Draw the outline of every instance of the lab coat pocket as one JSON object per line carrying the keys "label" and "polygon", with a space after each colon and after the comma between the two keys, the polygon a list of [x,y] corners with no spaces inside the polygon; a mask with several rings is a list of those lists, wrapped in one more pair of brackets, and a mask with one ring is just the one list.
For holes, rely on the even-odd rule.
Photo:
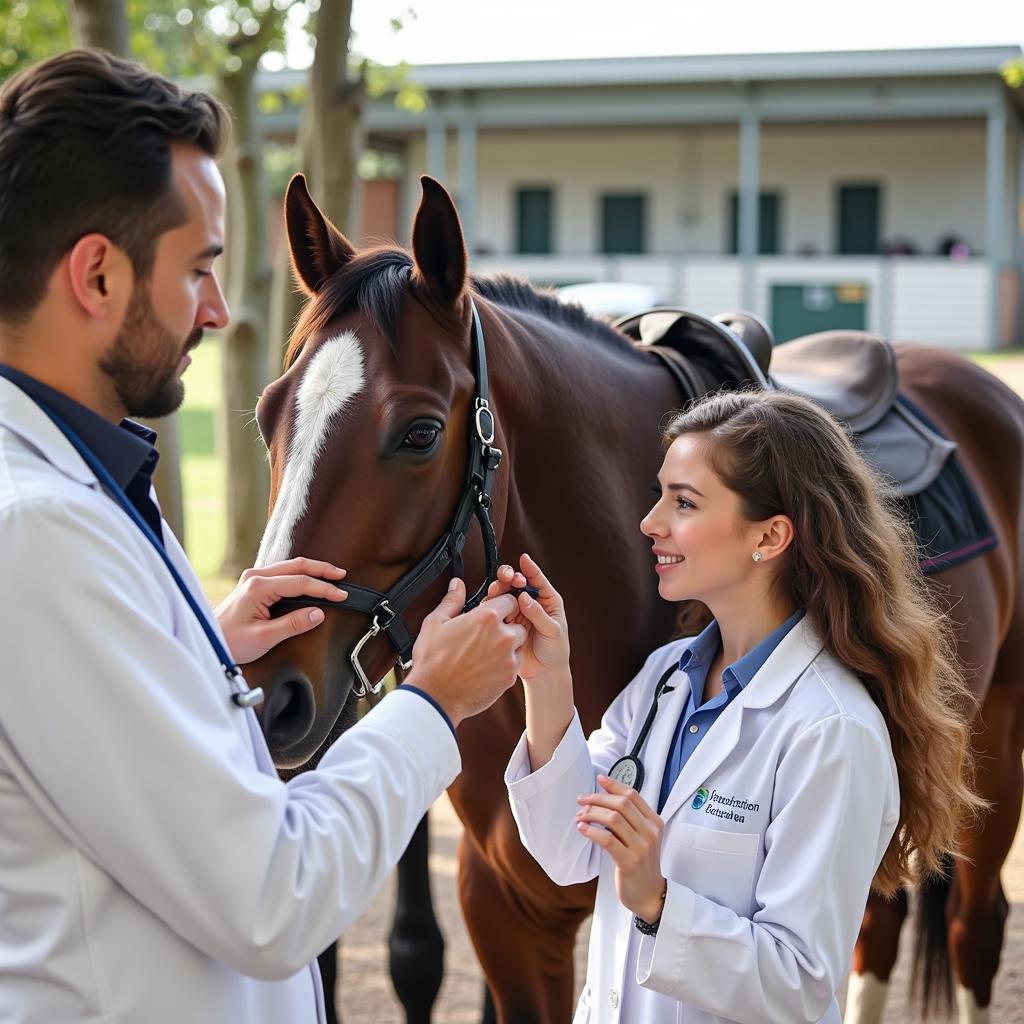
{"label": "lab coat pocket", "polygon": [[662,852],[662,868],[667,878],[685,885],[696,893],[747,917],[751,914],[755,864],[761,845],[761,835],[757,833],[740,833],[714,829],[683,822],[672,822],[666,831]]}
{"label": "lab coat pocket", "polygon": [[572,1024],[588,1024],[591,1014],[590,987],[589,982],[584,985],[572,1022]]}

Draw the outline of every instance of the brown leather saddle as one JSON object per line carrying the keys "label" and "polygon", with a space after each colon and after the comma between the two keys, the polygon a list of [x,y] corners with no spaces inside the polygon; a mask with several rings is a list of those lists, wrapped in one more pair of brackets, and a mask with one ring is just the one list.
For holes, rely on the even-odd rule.
{"label": "brown leather saddle", "polygon": [[895,356],[890,343],[877,335],[856,331],[832,331],[806,336],[776,347],[769,327],[752,313],[732,312],[709,318],[688,310],[664,307],[625,317],[614,325],[668,365],[688,400],[715,390],[754,387],[791,391],[816,401],[857,435],[863,455],[892,481],[898,494],[905,496],[917,495],[933,482],[957,445],[938,434],[898,397],[898,377]]}

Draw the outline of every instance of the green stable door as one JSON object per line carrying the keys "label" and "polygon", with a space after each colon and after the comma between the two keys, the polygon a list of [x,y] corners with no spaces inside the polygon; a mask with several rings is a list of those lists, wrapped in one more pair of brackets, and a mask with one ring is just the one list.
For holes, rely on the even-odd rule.
{"label": "green stable door", "polygon": [[843,329],[854,330],[866,330],[867,286],[861,283],[832,284],[828,283],[810,283],[806,284],[776,284],[771,287],[771,313],[770,322],[777,344],[820,331]]}

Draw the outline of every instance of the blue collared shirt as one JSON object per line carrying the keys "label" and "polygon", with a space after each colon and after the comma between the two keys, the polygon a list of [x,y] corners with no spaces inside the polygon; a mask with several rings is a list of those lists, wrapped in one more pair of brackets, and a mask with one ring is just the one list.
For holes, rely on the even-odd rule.
{"label": "blue collared shirt", "polygon": [[156,433],[133,421],[125,419],[118,426],[64,394],[22,372],[0,364],[0,375],[16,384],[46,412],[54,412],[67,423],[110,473],[160,541],[163,542],[160,514],[150,495],[153,474],[160,456],[155,447]]}
{"label": "blue collared shirt", "polygon": [[805,614],[801,608],[745,655],[722,671],[723,691],[702,704],[708,670],[719,649],[721,638],[718,624],[713,620],[683,652],[678,665],[689,681],[690,690],[685,707],[678,722],[668,756],[659,797],[658,811],[663,809],[673,786],[686,762],[727,705],[746,687],[783,639]]}

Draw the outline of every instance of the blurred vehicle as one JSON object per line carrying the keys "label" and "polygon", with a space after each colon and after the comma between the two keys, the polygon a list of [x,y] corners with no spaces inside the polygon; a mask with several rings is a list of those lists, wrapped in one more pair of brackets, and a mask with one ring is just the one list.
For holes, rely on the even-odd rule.
{"label": "blurred vehicle", "polygon": [[671,303],[661,289],[645,284],[609,281],[587,282],[564,286],[555,289],[556,298],[566,303],[578,303],[592,316],[610,320]]}

